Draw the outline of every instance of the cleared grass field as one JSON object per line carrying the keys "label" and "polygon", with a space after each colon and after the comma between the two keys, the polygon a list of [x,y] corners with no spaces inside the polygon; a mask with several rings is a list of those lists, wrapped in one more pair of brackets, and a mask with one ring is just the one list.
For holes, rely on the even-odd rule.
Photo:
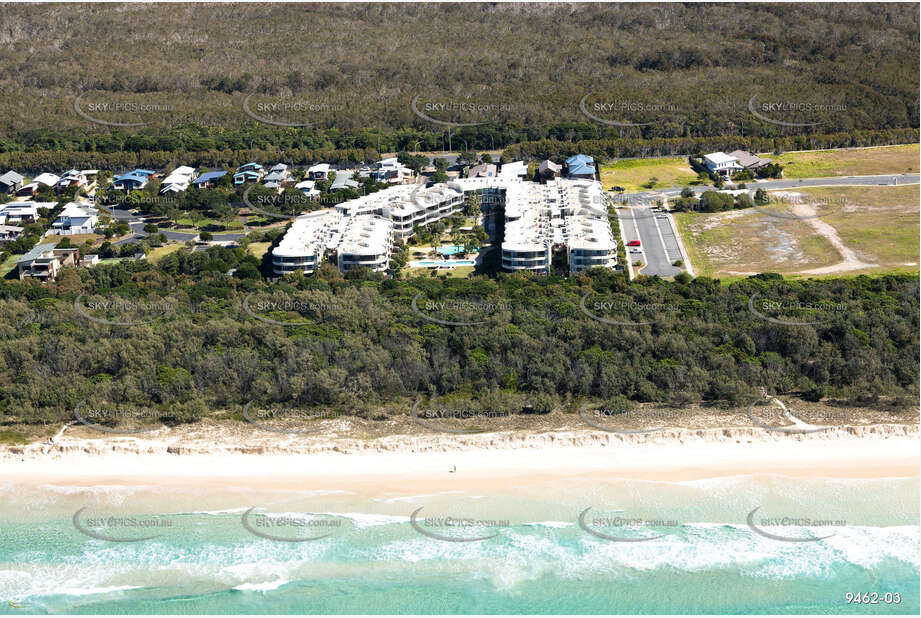
{"label": "cleared grass field", "polygon": [[917,173],[919,169],[919,144],[894,146],[801,152],[794,152],[777,155],[766,153],[761,156],[768,157],[784,166],[784,178],[791,179],[817,177],[870,175],[913,172]]}
{"label": "cleared grass field", "polygon": [[475,271],[475,266],[458,266],[451,270],[446,270],[432,271],[428,268],[424,267],[416,268],[406,268],[403,272],[407,278],[431,276],[431,272],[437,272],[436,276],[441,276],[446,275],[450,278],[465,278],[471,275]]}
{"label": "cleared grass field", "polygon": [[798,191],[833,204],[841,200],[843,207],[821,218],[836,229],[845,245],[852,249],[862,261],[878,265],[878,269],[918,268],[919,244],[919,204],[921,200],[921,188],[917,185],[886,187],[870,187],[812,188]]}
{"label": "cleared grass field", "polygon": [[746,276],[763,272],[793,273],[810,268],[830,266],[840,259],[834,247],[825,239],[816,235],[807,223],[768,216],[754,209],[716,213],[676,213],[678,226],[696,274],[711,277],[726,276]]}
{"label": "cleared grass field", "polygon": [[271,245],[271,243],[267,242],[253,242],[248,245],[248,253],[252,255],[258,259],[262,259],[265,254]]}
{"label": "cleared grass field", "polygon": [[152,249],[150,253],[147,256],[148,261],[155,264],[164,257],[169,254],[178,251],[186,246],[182,243],[178,243],[176,244],[172,244],[166,245]]}
{"label": "cleared grass field", "polygon": [[[912,271],[918,268],[919,201],[921,192],[918,185],[900,186],[830,187],[802,189],[795,193],[779,192],[797,199],[820,216],[800,220],[768,215],[757,209],[731,211],[720,213],[676,213],[676,221],[697,274],[718,277],[736,277],[763,272],[776,272],[788,275],[817,276],[852,275],[871,272]],[[787,204],[769,206],[781,215],[794,208]]]}
{"label": "cleared grass field", "polygon": [[48,235],[40,242],[45,243],[58,243],[67,237],[74,246],[82,245],[89,240],[94,244],[104,239],[104,236],[97,234],[74,234],[72,235]]}
{"label": "cleared grass field", "polygon": [[9,256],[0,266],[0,277],[5,277],[15,268],[18,261],[24,254],[15,254]]}
{"label": "cleared grass field", "polygon": [[[697,181],[697,174],[690,168],[686,157],[669,157],[665,158],[635,159],[620,160],[612,164],[602,165],[601,174],[603,186],[608,189],[615,185],[624,187],[627,192],[635,192],[679,186],[688,186]],[[657,182],[651,187],[647,186],[650,178],[656,178]]]}

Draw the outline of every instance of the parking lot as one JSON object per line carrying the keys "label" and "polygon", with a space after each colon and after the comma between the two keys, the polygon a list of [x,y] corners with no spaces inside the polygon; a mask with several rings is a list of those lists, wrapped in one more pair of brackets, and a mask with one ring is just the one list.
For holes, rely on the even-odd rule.
{"label": "parking lot", "polygon": [[[673,276],[685,270],[672,264],[676,261],[683,259],[678,243],[674,226],[669,215],[655,211],[647,207],[635,207],[630,209],[624,208],[617,209],[623,235],[627,242],[639,240],[641,244],[640,248],[627,246],[627,254],[630,262],[643,261],[646,265],[637,272],[646,275]],[[640,252],[632,252],[638,248]]]}

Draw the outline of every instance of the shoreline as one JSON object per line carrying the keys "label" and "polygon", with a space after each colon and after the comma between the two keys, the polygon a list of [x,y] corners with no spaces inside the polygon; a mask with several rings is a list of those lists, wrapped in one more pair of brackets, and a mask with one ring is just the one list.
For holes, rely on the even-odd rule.
{"label": "shoreline", "polygon": [[757,428],[668,429],[646,434],[616,434],[599,431],[507,432],[467,435],[394,436],[375,440],[279,438],[252,445],[157,438],[60,439],[56,444],[34,444],[0,449],[5,481],[15,483],[194,485],[216,480],[242,487],[291,489],[350,489],[366,492],[445,489],[502,490],[556,481],[641,480],[671,482],[748,475],[771,474],[802,478],[860,479],[919,476],[921,444],[917,425],[883,425],[837,427],[813,434],[781,434]]}

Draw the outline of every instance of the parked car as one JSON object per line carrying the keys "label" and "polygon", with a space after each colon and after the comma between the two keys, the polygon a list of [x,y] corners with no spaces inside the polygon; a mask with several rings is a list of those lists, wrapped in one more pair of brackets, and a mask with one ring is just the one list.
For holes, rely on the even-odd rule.
{"label": "parked car", "polygon": [[618,192],[624,192],[625,190],[625,188],[620,186],[614,186],[610,189],[613,191]]}
{"label": "parked car", "polygon": [[632,240],[627,242],[627,246],[636,247],[637,247],[641,246],[641,242],[638,240]]}

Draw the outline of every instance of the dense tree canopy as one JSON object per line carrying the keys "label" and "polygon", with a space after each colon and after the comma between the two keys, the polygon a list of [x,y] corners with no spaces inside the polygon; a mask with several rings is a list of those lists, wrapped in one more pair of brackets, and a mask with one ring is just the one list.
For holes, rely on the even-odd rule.
{"label": "dense tree canopy", "polygon": [[[424,277],[399,281],[372,275],[343,278],[335,268],[323,268],[313,277],[292,276],[269,287],[260,281],[258,264],[241,249],[212,248],[206,252],[181,251],[168,255],[156,269],[140,261],[74,271],[48,287],[24,281],[0,284],[0,409],[6,419],[39,422],[70,417],[73,406],[83,399],[183,411],[177,418],[197,417],[187,410],[233,409],[250,399],[336,407],[353,414],[377,405],[401,412],[416,395],[477,398],[504,392],[507,401],[547,406],[546,398],[626,398],[636,401],[704,401],[744,403],[763,386],[774,392],[820,393],[845,398],[915,395],[918,387],[918,283],[915,277],[893,276],[789,282],[776,275],[760,275],[727,286],[706,278],[673,282],[642,278],[630,284],[621,274],[599,271],[572,278],[513,275],[465,280]],[[120,300],[130,313],[154,306],[139,325],[115,326],[86,319],[73,305],[82,292],[81,306],[93,316],[112,319],[97,303]],[[482,322],[472,326],[444,325],[425,316],[457,322]]]}

